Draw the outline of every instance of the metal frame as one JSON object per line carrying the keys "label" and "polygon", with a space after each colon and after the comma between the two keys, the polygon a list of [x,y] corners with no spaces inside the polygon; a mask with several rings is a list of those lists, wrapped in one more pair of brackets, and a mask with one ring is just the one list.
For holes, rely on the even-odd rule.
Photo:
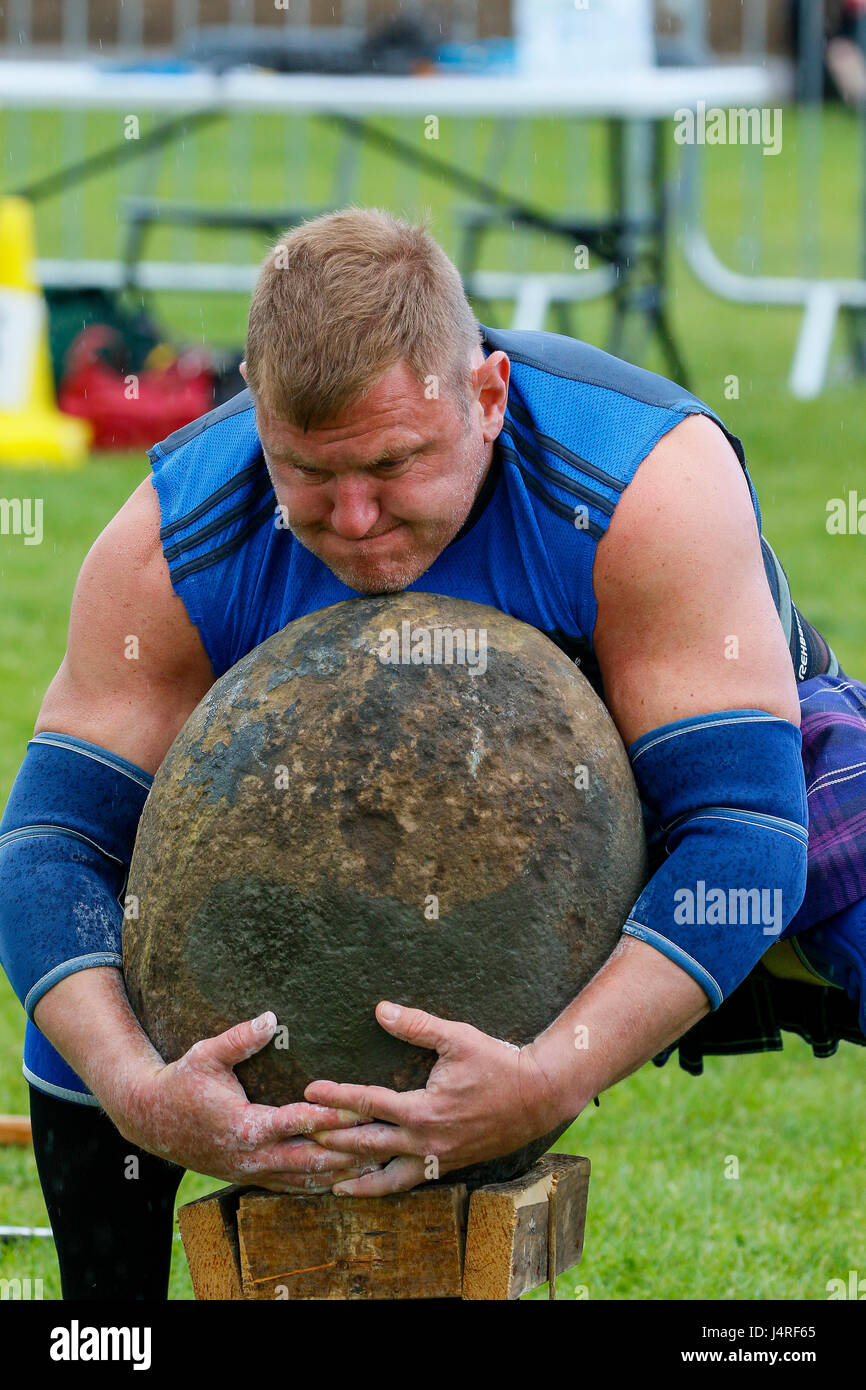
{"label": "metal frame", "polygon": [[[705,226],[702,207],[702,159],[696,147],[685,148],[681,208],[684,224],[683,249],[686,261],[698,280],[718,296],[737,303],[800,307],[803,311],[798,338],[788,377],[788,387],[794,398],[813,399],[820,395],[826,383],[839,315],[844,314],[852,343],[855,368],[866,372],[866,346],[863,329],[866,318],[866,279],[824,277],[807,273],[786,277],[738,271],[723,263],[713,248]],[[798,0],[801,28],[810,41],[801,44],[796,73],[801,119],[805,123],[799,151],[802,183],[811,182],[812,198],[801,198],[803,265],[815,264],[820,246],[814,211],[821,207],[818,186],[824,82],[823,34],[824,30],[824,0]],[[752,0],[744,10],[744,45],[756,56],[766,61],[767,27],[767,0]],[[863,259],[866,264],[866,165],[863,170]],[[866,153],[866,107],[858,111],[863,149]],[[866,16],[858,22],[861,44],[866,48]]]}
{"label": "metal frame", "polygon": [[[525,272],[512,271],[517,323],[536,326],[546,304],[553,303],[561,315],[565,304],[614,289],[612,351],[626,356],[626,333],[634,323],[658,340],[672,373],[687,386],[688,374],[667,320],[665,270],[668,223],[664,163],[666,122],[678,107],[693,104],[699,91],[719,101],[763,101],[777,89],[777,78],[757,68],[648,69],[626,87],[612,90],[608,74],[592,74],[577,86],[568,79],[546,82],[490,76],[354,77],[280,76],[240,71],[219,76],[201,71],[178,77],[107,72],[86,64],[0,64],[0,100],[23,107],[38,105],[49,91],[51,105],[67,109],[160,110],[176,113],[144,141],[127,142],[75,163],[24,190],[34,197],[59,192],[94,171],[164,145],[190,121],[209,121],[234,112],[303,112],[337,125],[345,137],[343,148],[374,145],[415,170],[427,166],[454,186],[523,225],[585,245],[612,268],[613,276],[590,278],[582,270],[571,287],[553,279],[528,280]],[[369,117],[382,114],[422,117],[432,110],[448,116],[464,115],[511,119],[518,115],[557,115],[569,119],[600,116],[607,121],[610,140],[611,211],[603,220],[553,213],[508,198],[494,177],[482,178],[374,125]],[[125,265],[74,259],[65,272],[62,261],[47,259],[37,265],[45,284],[78,283],[168,289],[250,291],[258,266],[136,262],[128,253]],[[470,287],[479,287],[473,266],[464,268]]]}
{"label": "metal frame", "polygon": [[699,281],[722,298],[745,304],[802,307],[803,312],[798,339],[788,378],[789,389],[794,398],[813,399],[820,395],[826,381],[839,311],[866,311],[866,280],[751,275],[732,270],[719,259],[701,222],[697,206],[695,166],[699,157],[696,150],[689,150],[687,157],[685,220],[682,248],[688,264]]}

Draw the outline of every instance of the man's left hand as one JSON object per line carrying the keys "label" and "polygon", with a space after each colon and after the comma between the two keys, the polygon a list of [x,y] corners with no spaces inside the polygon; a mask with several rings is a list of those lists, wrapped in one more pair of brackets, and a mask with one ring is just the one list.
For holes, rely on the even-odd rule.
{"label": "man's left hand", "polygon": [[454,1170],[511,1152],[547,1133],[562,1121],[552,1091],[529,1046],[521,1048],[493,1038],[468,1024],[438,1018],[423,1011],[380,1001],[375,1017],[387,1032],[411,1044],[434,1050],[439,1054],[423,1090],[399,1093],[383,1087],[316,1081],[307,1086],[304,1098],[313,1103],[353,1110],[371,1122],[348,1129],[317,1132],[313,1137],[326,1147],[387,1165],[382,1169],[331,1188],[337,1195],[376,1196],[408,1189]]}

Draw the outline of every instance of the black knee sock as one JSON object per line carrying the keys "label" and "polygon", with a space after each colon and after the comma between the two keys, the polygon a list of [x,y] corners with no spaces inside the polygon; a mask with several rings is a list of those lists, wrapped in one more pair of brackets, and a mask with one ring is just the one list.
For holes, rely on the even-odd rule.
{"label": "black knee sock", "polygon": [[64,1299],[107,1299],[164,1300],[167,1294],[172,1246],[174,1200],[184,1169],[138,1149],[123,1137],[102,1110],[52,1097],[30,1086],[30,1101],[34,1154],[57,1250]]}

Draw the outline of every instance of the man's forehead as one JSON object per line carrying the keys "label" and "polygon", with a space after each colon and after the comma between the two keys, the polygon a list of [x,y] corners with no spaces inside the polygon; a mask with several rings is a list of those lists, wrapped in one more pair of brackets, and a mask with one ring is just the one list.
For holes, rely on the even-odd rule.
{"label": "man's forehead", "polygon": [[423,427],[420,421],[414,423],[379,420],[359,422],[357,426],[325,427],[304,432],[272,417],[263,422],[257,415],[259,436],[269,455],[275,459],[302,462],[325,455],[334,456],[338,454],[348,462],[354,459],[365,460],[368,455],[380,458],[397,457],[431,442],[431,431]]}
{"label": "man's forehead", "polygon": [[257,404],[256,415],[259,435],[268,453],[275,457],[302,461],[325,452],[340,453],[361,459],[370,454],[384,457],[418,447],[430,441],[445,423],[442,400],[426,397],[423,385],[409,374],[410,382],[386,379],[398,369],[392,368],[364,397],[348,406],[331,422],[305,431]]}

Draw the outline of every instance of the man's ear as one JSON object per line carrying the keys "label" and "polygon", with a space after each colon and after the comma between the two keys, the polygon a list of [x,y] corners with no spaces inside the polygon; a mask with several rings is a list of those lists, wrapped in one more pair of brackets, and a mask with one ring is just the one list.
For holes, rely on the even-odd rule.
{"label": "man's ear", "polygon": [[239,370],[240,374],[245,382],[247,381],[246,363],[244,359],[239,365]]}
{"label": "man's ear", "polygon": [[484,425],[485,437],[489,442],[497,437],[502,428],[507,403],[510,374],[510,361],[503,351],[497,350],[476,367],[473,374],[474,389],[479,390],[479,399],[484,411]]}

